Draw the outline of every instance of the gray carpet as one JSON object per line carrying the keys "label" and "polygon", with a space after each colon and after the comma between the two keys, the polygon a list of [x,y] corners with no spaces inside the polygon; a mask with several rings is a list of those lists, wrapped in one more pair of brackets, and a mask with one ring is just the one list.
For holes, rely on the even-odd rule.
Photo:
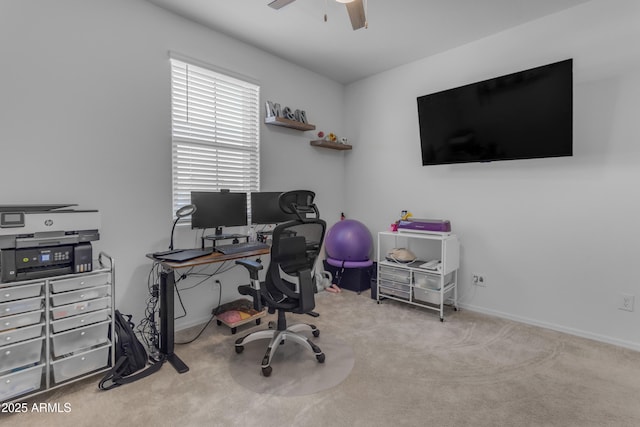
{"label": "gray carpet", "polygon": [[[317,342],[327,354],[327,363],[337,351],[330,346],[331,339],[348,344],[353,353],[354,364],[347,377],[334,387],[303,395],[278,395],[239,383],[234,372],[235,355],[234,344],[237,335],[232,335],[228,328],[212,325],[193,343],[177,347],[176,352],[191,367],[189,372],[178,375],[169,364],[151,377],[107,392],[97,391],[98,378],[87,380],[29,399],[29,403],[69,403],[71,412],[46,414],[31,412],[12,415],[0,414],[0,425],[23,426],[100,426],[104,425],[211,426],[311,427],[444,426],[500,427],[539,426],[640,426],[640,353],[585,339],[464,310],[445,312],[445,323],[440,323],[437,313],[391,301],[378,305],[364,293],[360,295],[346,291],[339,294],[321,293],[317,298],[318,318],[312,320],[322,332]],[[198,327],[178,334],[177,341],[186,341],[197,333]],[[264,324],[242,326],[238,335],[264,328]],[[289,316],[290,323],[310,321],[308,316]],[[251,374],[259,374],[259,360],[251,362]],[[271,379],[277,379],[283,368],[274,367]]]}

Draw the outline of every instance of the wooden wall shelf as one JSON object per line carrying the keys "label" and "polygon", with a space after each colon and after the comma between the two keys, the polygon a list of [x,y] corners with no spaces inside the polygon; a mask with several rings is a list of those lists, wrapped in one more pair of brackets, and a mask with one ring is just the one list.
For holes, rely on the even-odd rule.
{"label": "wooden wall shelf", "polygon": [[352,146],[351,145],[333,142],[328,141],[324,140],[312,140],[311,142],[310,140],[310,145],[314,146],[338,150],[351,150]]}
{"label": "wooden wall shelf", "polygon": [[309,124],[287,119],[287,118],[275,116],[265,117],[265,124],[285,127],[303,131],[314,130],[316,129],[315,125]]}

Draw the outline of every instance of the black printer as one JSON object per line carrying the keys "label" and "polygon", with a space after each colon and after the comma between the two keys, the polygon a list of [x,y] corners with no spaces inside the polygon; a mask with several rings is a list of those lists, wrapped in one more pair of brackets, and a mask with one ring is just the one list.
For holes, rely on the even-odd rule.
{"label": "black printer", "polygon": [[98,210],[78,210],[70,208],[77,205],[0,205],[0,282],[8,282],[33,279],[66,274],[88,272],[92,271],[93,258],[91,242],[99,240],[100,217]]}

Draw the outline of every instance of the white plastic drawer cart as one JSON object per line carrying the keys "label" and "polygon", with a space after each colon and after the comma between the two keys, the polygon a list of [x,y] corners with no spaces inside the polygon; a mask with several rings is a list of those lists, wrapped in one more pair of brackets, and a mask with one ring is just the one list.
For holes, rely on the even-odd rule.
{"label": "white plastic drawer cart", "polygon": [[100,253],[95,270],[87,273],[70,274],[17,282],[0,283],[0,402],[22,399],[87,377],[109,369],[115,356],[112,342],[114,323],[114,260],[104,253]]}
{"label": "white plastic drawer cart", "polygon": [[[377,250],[377,298],[378,305],[382,299],[391,299],[438,311],[440,316],[440,320],[444,321],[444,304],[451,304],[457,311],[457,274],[459,267],[459,241],[456,235],[449,233],[395,232],[386,231],[378,233]],[[401,248],[409,250],[416,256],[416,260],[405,263],[387,258],[387,254],[394,248]],[[429,261],[433,261],[431,265],[426,265]]]}

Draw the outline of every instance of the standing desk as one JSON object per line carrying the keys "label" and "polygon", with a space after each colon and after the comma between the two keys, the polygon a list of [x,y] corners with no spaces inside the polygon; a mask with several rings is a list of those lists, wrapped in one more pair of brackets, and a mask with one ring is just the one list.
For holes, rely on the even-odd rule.
{"label": "standing desk", "polygon": [[152,253],[146,256],[161,264],[162,269],[160,280],[160,346],[159,351],[164,355],[166,359],[179,373],[186,373],[190,368],[174,353],[174,336],[175,332],[174,323],[174,301],[175,279],[173,271],[179,269],[206,265],[250,257],[270,254],[270,248],[263,249],[227,255],[221,253],[215,252],[205,256],[182,262],[170,262],[154,258]]}

